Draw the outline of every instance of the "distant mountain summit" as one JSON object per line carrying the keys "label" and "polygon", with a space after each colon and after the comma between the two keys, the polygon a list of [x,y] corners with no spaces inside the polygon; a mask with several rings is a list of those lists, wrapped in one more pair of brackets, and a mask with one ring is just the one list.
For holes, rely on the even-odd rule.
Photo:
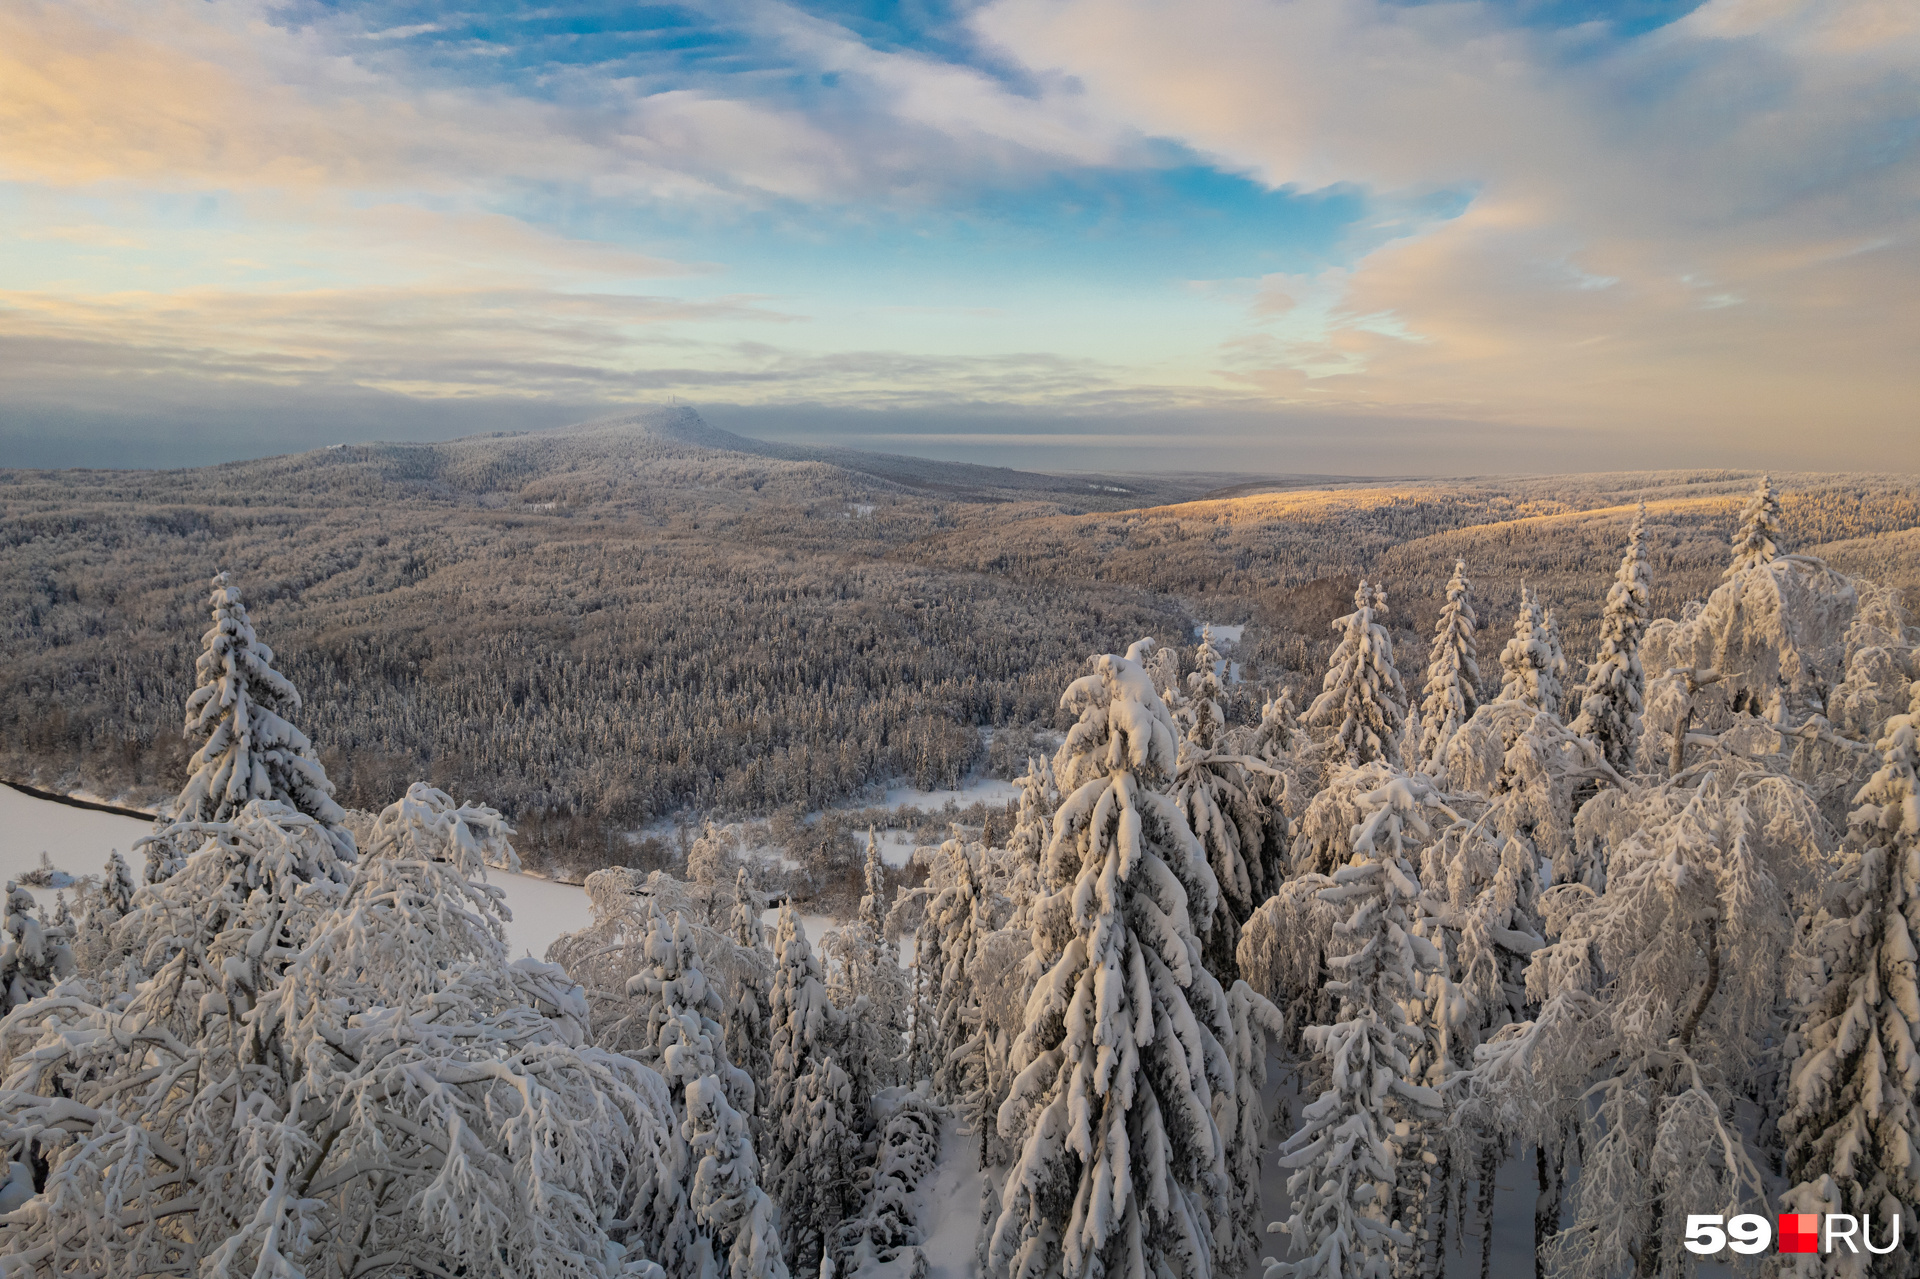
{"label": "distant mountain summit", "polygon": [[713,427],[692,406],[674,405],[648,407],[589,420],[537,434],[616,438],[628,436],[654,443],[683,444],[698,448],[765,456],[770,446],[765,442]]}

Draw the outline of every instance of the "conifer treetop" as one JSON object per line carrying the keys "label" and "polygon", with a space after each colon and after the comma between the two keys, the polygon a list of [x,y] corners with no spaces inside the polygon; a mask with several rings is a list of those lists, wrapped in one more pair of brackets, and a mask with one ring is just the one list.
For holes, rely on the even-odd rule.
{"label": "conifer treetop", "polygon": [[1569,701],[1569,710],[1576,712],[1572,730],[1594,741],[1612,767],[1623,773],[1629,770],[1635,753],[1645,699],[1645,677],[1640,650],[1650,611],[1647,561],[1643,545],[1645,510],[1643,502],[1629,530],[1628,544],[1603,608],[1598,652],[1586,680]]}
{"label": "conifer treetop", "polygon": [[1321,693],[1310,706],[1306,720],[1312,725],[1337,727],[1336,740],[1354,766],[1387,756],[1405,718],[1404,692],[1388,634],[1378,620],[1389,613],[1385,589],[1362,580],[1354,595],[1355,611],[1332,624],[1343,635],[1332,656]]}
{"label": "conifer treetop", "polygon": [[1471,582],[1467,579],[1465,561],[1457,559],[1431,645],[1423,702],[1420,711],[1422,734],[1419,753],[1422,762],[1438,761],[1452,735],[1471,718],[1479,703],[1477,647],[1474,637],[1478,619],[1471,602]]}
{"label": "conifer treetop", "polygon": [[1763,476],[1742,511],[1740,525],[1732,540],[1732,559],[1722,577],[1728,577],[1747,569],[1771,563],[1782,553],[1779,545],[1780,503],[1769,476]]}
{"label": "conifer treetop", "polygon": [[332,787],[309,741],[286,717],[302,707],[297,689],[273,667],[274,652],[257,638],[240,594],[223,571],[212,579],[210,595],[213,624],[202,637],[203,650],[196,663],[198,686],[187,701],[185,735],[202,739],[190,762],[190,775],[176,805],[175,821],[226,821],[253,799],[279,800],[329,826],[336,843],[352,843],[341,824],[346,814],[332,798]]}

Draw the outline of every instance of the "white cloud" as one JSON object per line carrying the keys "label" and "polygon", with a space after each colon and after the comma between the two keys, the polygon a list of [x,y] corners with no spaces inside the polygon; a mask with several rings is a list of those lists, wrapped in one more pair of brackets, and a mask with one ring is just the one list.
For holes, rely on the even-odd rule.
{"label": "white cloud", "polygon": [[[1813,412],[1858,431],[1889,428],[1915,389],[1916,200],[1920,190],[1920,8],[1876,0],[1715,0],[1683,21],[1627,42],[1594,28],[1552,33],[1512,27],[1488,4],[1398,5],[1369,0],[1000,0],[976,16],[981,32],[1040,72],[1073,77],[1103,115],[1143,133],[1178,140],[1277,187],[1355,184],[1391,199],[1445,187],[1477,192],[1463,216],[1420,223],[1298,295],[1297,283],[1276,285],[1297,305],[1249,313],[1250,333],[1227,350],[1228,373],[1281,397],[1307,394],[1520,421],[1591,424],[1658,418],[1724,432],[1784,432]],[[1870,270],[1845,255],[1876,243]]]}

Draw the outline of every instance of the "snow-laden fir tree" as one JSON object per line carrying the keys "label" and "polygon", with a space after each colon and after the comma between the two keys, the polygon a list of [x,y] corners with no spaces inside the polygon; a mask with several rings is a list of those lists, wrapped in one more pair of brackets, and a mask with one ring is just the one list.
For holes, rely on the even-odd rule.
{"label": "snow-laden fir tree", "polygon": [[1577,713],[1571,728],[1598,745],[1609,765],[1622,774],[1630,772],[1637,749],[1646,683],[1640,649],[1649,614],[1648,564],[1643,544],[1645,515],[1644,503],[1630,527],[1627,547],[1606,599],[1601,619],[1599,649],[1584,684],[1573,693],[1568,707]]}
{"label": "snow-laden fir tree", "polygon": [[1502,650],[1500,657],[1504,677],[1499,696],[1501,700],[1519,701],[1548,714],[1555,714],[1561,701],[1561,690],[1554,673],[1554,656],[1541,606],[1535,592],[1523,585],[1512,637]]}
{"label": "snow-laden fir tree", "polygon": [[1305,742],[1300,730],[1293,702],[1293,694],[1291,688],[1282,688],[1262,704],[1260,721],[1248,742],[1247,753],[1271,765],[1278,765]]}
{"label": "snow-laden fir tree", "polygon": [[727,1055],[722,1020],[727,1014],[721,993],[703,971],[694,944],[693,930],[680,911],[664,918],[650,901],[647,907],[647,926],[637,945],[639,969],[626,981],[628,1054],[652,1068],[667,1081],[683,1118],[685,1088],[703,1077],[712,1077],[725,1091],[731,1107],[745,1115],[754,1114],[755,1088],[749,1075],[732,1064]]}
{"label": "snow-laden fir tree", "polygon": [[[764,1118],[769,1142],[762,1161],[768,1185],[781,1205],[790,1260],[800,1239],[797,1215],[806,1212],[806,1151],[809,1140],[805,1119],[815,1103],[804,1095],[802,1081],[811,1075],[815,1064],[833,1055],[843,1032],[843,1015],[832,1005],[826,987],[824,969],[809,943],[799,916],[790,902],[781,908],[774,945],[775,967],[770,990],[771,1064]],[[832,1073],[844,1081],[846,1072],[836,1065]],[[811,1228],[823,1228],[814,1222],[801,1224]],[[816,1090],[826,1081],[816,1080]]]}
{"label": "snow-laden fir tree", "polygon": [[707,1235],[688,1260],[689,1279],[788,1279],[776,1205],[759,1183],[760,1171],[746,1117],[733,1107],[718,1080],[709,1074],[692,1081],[685,1087],[683,1131],[693,1166],[688,1192],[689,1209]]}
{"label": "snow-laden fir tree", "polygon": [[859,1211],[840,1226],[832,1243],[836,1279],[921,1278],[928,1273],[928,1259],[919,1246],[927,1237],[918,1216],[920,1189],[934,1173],[938,1161],[941,1109],[927,1097],[925,1080],[913,1088],[891,1088],[873,1101],[880,1130]]}
{"label": "snow-laden fir tree", "polygon": [[1456,560],[1431,647],[1420,713],[1422,725],[1420,757],[1427,765],[1439,760],[1448,741],[1472,715],[1479,704],[1479,672],[1476,640],[1477,616],[1472,605],[1471,583],[1466,575],[1464,560]]}
{"label": "snow-laden fir tree", "polygon": [[1321,693],[1310,706],[1306,719],[1311,726],[1333,728],[1332,745],[1354,765],[1390,757],[1405,715],[1405,697],[1388,633],[1378,620],[1388,612],[1385,591],[1362,580],[1354,594],[1355,611],[1332,624],[1342,637],[1333,652]]}
{"label": "snow-laden fir tree", "polygon": [[761,899],[752,887],[745,864],[736,871],[735,900],[731,922],[732,940],[739,957],[753,961],[736,964],[728,995],[726,1013],[726,1047],[730,1059],[748,1074],[755,1086],[756,1108],[747,1116],[755,1123],[764,1112],[771,1076],[771,982],[772,956],[767,946],[761,912]]}
{"label": "snow-laden fir tree", "polygon": [[1542,707],[1550,714],[1564,718],[1566,713],[1565,698],[1570,668],[1561,639],[1556,609],[1548,608],[1545,613],[1542,633],[1548,652],[1548,670],[1552,677],[1552,705]]}
{"label": "snow-laden fir tree", "polygon": [[200,743],[189,760],[190,775],[178,798],[172,820],[188,822],[224,822],[251,800],[277,800],[320,821],[345,858],[353,855],[352,839],[342,824],[346,814],[332,798],[333,789],[308,739],[287,718],[302,707],[298,690],[273,667],[273,651],[258,639],[238,590],[223,572],[213,577],[210,600],[213,624],[202,637],[203,649],[195,665],[198,685],[187,701],[185,733]]}
{"label": "snow-laden fir tree", "polygon": [[844,1014],[844,1033],[839,1044],[839,1057],[852,1082],[856,1104],[862,1106],[877,1092],[898,1082],[907,1064],[905,1046],[914,991],[908,975],[901,969],[895,947],[886,940],[885,925],[890,902],[878,835],[870,829],[864,873],[865,890],[851,924],[832,930],[821,941],[829,962],[828,996]]}
{"label": "snow-laden fir tree", "polygon": [[688,1274],[707,1279],[781,1279],[786,1274],[775,1206],[759,1183],[748,1118],[753,1113],[755,1089],[750,1077],[730,1062],[720,1021],[726,1014],[720,993],[701,970],[691,928],[679,911],[664,919],[649,901],[647,930],[639,945],[642,968],[629,979],[630,1019],[643,1046],[630,1054],[652,1066],[666,1079],[694,1165],[688,1184],[688,1206],[703,1232],[687,1251]]}
{"label": "snow-laden fir tree", "polygon": [[1172,797],[1205,850],[1220,891],[1213,916],[1196,922],[1201,932],[1204,961],[1218,979],[1231,982],[1238,976],[1233,952],[1241,925],[1275,888],[1283,872],[1287,830],[1284,812],[1270,811],[1275,791],[1262,783],[1274,783],[1283,795],[1284,779],[1270,764],[1232,750],[1227,740],[1223,690],[1216,674],[1221,662],[1208,627],[1196,655],[1196,671],[1188,677],[1190,722],[1180,746]]}
{"label": "snow-laden fir tree", "polygon": [[114,912],[115,917],[124,917],[131,909],[135,886],[131,871],[125,859],[115,848],[110,854],[104,869],[100,891],[101,898]]}
{"label": "snow-laden fir tree", "polygon": [[[1786,1145],[1786,1173],[1796,1183],[1782,1200],[1792,1211],[1867,1215],[1884,1246],[1891,1221],[1920,1201],[1920,985],[1915,969],[1920,950],[1920,752],[1920,684],[1915,684],[1911,713],[1891,719],[1879,744],[1883,765],[1860,791],[1850,821],[1854,872],[1809,942],[1810,982],[1788,1050],[1793,1057],[1780,1129]],[[1911,1258],[1891,1254],[1842,1257],[1832,1274],[1909,1274]]]}
{"label": "snow-laden fir tree", "polygon": [[1339,1000],[1338,1021],[1308,1028],[1305,1039],[1323,1060],[1331,1086],[1303,1110],[1301,1126],[1280,1148],[1293,1213],[1279,1228],[1290,1237],[1296,1260],[1269,1264],[1267,1277],[1324,1276],[1328,1279],[1387,1279],[1413,1260],[1418,1222],[1405,1220],[1409,1207],[1417,1217],[1426,1200],[1424,1164],[1412,1142],[1414,1131],[1441,1115],[1441,1094],[1412,1080],[1413,1058],[1428,1037],[1422,1028],[1409,1022],[1406,1009],[1421,1004],[1424,970],[1439,969],[1443,957],[1411,928],[1421,888],[1404,843],[1407,813],[1418,810],[1409,779],[1395,775],[1385,782],[1387,800],[1378,804],[1354,835],[1355,855],[1318,894],[1338,912],[1327,954],[1328,992]]}
{"label": "snow-laden fir tree", "polygon": [[1026,1279],[1135,1274],[1200,1278],[1240,1251],[1230,1204],[1229,1154],[1222,1129],[1236,1131],[1232,1013],[1226,996],[1203,967],[1193,917],[1211,915],[1218,890],[1202,850],[1165,792],[1178,761],[1174,721],[1138,660],[1139,645],[1126,657],[1108,655],[1066,691],[1062,705],[1080,712],[1053,764],[1064,795],[1045,860],[1047,894],[1032,905],[1036,982],[1011,1062],[1017,1074],[997,1120],[1002,1137],[1020,1146],[1005,1181],[987,1252],[989,1273]]}
{"label": "snow-laden fir tree", "polygon": [[1008,837],[1006,853],[1009,866],[1007,889],[1015,926],[1025,928],[1028,906],[1042,890],[1041,864],[1051,833],[1052,819],[1061,797],[1049,761],[1043,756],[1030,756],[1028,771],[1018,783],[1020,790],[1015,823]]}
{"label": "snow-laden fir tree", "polygon": [[588,1011],[580,989],[547,964],[507,961],[498,893],[482,883],[488,859],[511,862],[504,821],[417,785],[377,823],[364,858],[348,864],[320,821],[275,800],[252,800],[226,822],[177,823],[169,837],[195,836],[199,844],[175,877],[140,891],[122,928],[143,975],[128,997],[95,1004],[84,989],[50,995],[0,1027],[0,1142],[45,1162],[39,1192],[0,1232],[0,1254],[55,1273],[349,1275],[373,1272],[508,1273],[542,1279],[661,1276],[655,1257],[680,1270],[685,1233],[684,1156],[661,1077],[631,1059],[582,1045]]}
{"label": "snow-laden fir tree", "polygon": [[1739,527],[1733,537],[1731,561],[1723,576],[1729,577],[1748,569],[1772,563],[1781,553],[1779,546],[1780,503],[1769,476],[1763,476],[1742,510]]}
{"label": "snow-laden fir tree", "polygon": [[35,898],[12,881],[7,881],[0,904],[0,983],[0,1015],[41,996],[75,973],[75,962],[70,948],[71,928],[35,918]]}
{"label": "snow-laden fir tree", "polygon": [[687,857],[687,877],[690,882],[710,886],[725,884],[735,869],[731,840],[711,822],[707,822],[700,837],[695,839]]}
{"label": "snow-laden fir tree", "polygon": [[959,1105],[984,1126],[986,1108],[991,1102],[981,1015],[972,981],[984,939],[993,927],[989,903],[981,883],[980,867],[985,858],[985,848],[967,845],[958,829],[939,849],[949,866],[948,886],[930,901],[917,941],[918,964],[927,979],[931,1006],[928,1063],[934,1096],[945,1103]]}
{"label": "snow-laden fir tree", "polygon": [[817,1273],[835,1232],[859,1203],[855,1180],[862,1123],[853,1098],[851,1080],[830,1055],[811,1057],[791,1088],[789,1104],[774,1117],[771,1136],[783,1162],[773,1179],[782,1209],[781,1224],[789,1267],[801,1275]]}
{"label": "snow-laden fir tree", "polygon": [[857,919],[877,936],[883,933],[890,900],[887,888],[884,861],[876,831],[870,826],[863,870],[863,894],[857,909]]}

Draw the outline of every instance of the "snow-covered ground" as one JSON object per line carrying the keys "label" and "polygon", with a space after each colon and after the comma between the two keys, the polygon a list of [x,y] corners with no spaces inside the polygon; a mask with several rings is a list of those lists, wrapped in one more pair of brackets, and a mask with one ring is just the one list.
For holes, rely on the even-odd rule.
{"label": "snow-covered ground", "polygon": [[[74,876],[99,876],[110,853],[116,849],[125,856],[137,880],[143,878],[145,858],[131,853],[133,841],[151,832],[150,823],[137,819],[73,807],[29,796],[0,785],[0,876],[14,880],[38,866],[43,850],[55,868]],[[28,890],[37,894],[48,890]]]}
{"label": "snow-covered ground", "polygon": [[922,1246],[929,1262],[928,1279],[974,1279],[976,1249],[981,1223],[981,1175],[977,1168],[977,1140],[960,1132],[958,1120],[950,1116],[942,1125],[938,1167],[920,1188],[919,1223],[926,1237]]}
{"label": "snow-covered ground", "polygon": [[1243,638],[1245,626],[1201,622],[1194,627],[1194,635],[1196,640],[1200,638],[1208,628],[1211,628],[1216,645],[1237,645]]}
{"label": "snow-covered ground", "polygon": [[1017,783],[986,777],[978,777],[965,781],[959,789],[924,791],[909,787],[897,787],[886,791],[882,806],[896,810],[909,808],[927,811],[943,808],[950,800],[963,808],[979,802],[1002,803],[1018,798],[1019,790]]}

